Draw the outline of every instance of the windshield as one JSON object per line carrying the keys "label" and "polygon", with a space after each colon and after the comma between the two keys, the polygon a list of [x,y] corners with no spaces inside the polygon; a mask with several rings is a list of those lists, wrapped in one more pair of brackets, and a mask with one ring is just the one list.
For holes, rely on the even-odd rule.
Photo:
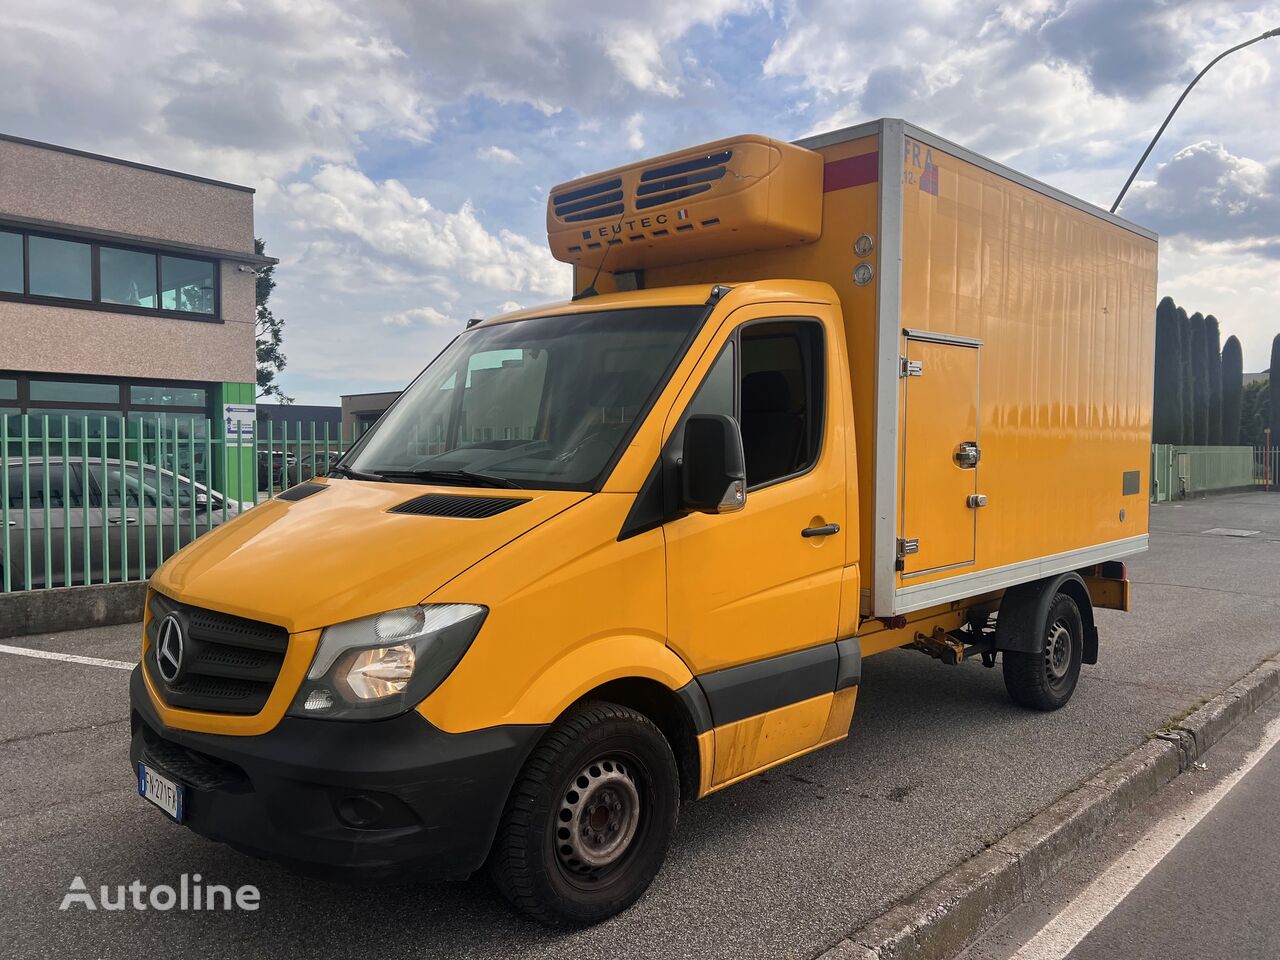
{"label": "windshield", "polygon": [[464,484],[586,490],[598,488],[635,424],[664,385],[705,311],[704,306],[680,306],[552,316],[479,327],[460,335],[402,395],[371,432],[364,437],[343,465],[358,473]]}

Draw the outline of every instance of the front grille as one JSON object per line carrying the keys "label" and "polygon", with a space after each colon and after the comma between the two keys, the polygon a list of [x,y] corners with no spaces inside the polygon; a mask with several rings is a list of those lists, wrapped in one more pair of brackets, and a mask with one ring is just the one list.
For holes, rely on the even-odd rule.
{"label": "front grille", "polygon": [[[167,705],[177,708],[233,714],[256,714],[262,709],[270,695],[280,671],[288,645],[286,628],[177,602],[153,590],[149,597],[148,647],[145,663],[148,675]],[[161,624],[171,614],[181,626],[183,649],[179,671],[172,681],[166,680],[158,662]]]}

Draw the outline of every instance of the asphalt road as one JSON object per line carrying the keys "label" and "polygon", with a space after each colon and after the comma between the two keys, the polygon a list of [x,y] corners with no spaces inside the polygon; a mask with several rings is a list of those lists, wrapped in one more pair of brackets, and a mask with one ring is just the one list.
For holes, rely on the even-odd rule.
{"label": "asphalt road", "polygon": [[[999,671],[972,663],[950,668],[915,653],[896,651],[867,660],[851,739],[684,808],[670,859],[645,899],[624,915],[585,932],[552,933],[514,917],[483,881],[362,889],[308,880],[210,843],[171,823],[139,798],[128,760],[126,671],[0,654],[0,936],[7,955],[195,958],[261,954],[348,957],[751,957],[812,955],[964,860],[1141,743],[1149,733],[1226,687],[1280,647],[1280,496],[1251,494],[1160,507],[1153,511],[1153,550],[1131,563],[1134,609],[1129,615],[1100,610],[1101,664],[1086,668],[1071,705],[1051,716],[1026,712],[1008,703]],[[88,884],[175,884],[184,871],[227,886],[254,884],[261,890],[261,908],[252,914],[58,911],[75,876]],[[123,660],[136,659],[137,628],[123,627],[8,640],[12,645]],[[1204,533],[1214,527],[1258,530],[1244,539]]]}
{"label": "asphalt road", "polygon": [[960,960],[1258,960],[1280,956],[1280,829],[1280,701],[1271,701],[1221,741],[1206,755],[1203,768],[1188,772],[1109,831],[1109,838],[1040,889],[1028,904],[1014,912],[960,956]]}

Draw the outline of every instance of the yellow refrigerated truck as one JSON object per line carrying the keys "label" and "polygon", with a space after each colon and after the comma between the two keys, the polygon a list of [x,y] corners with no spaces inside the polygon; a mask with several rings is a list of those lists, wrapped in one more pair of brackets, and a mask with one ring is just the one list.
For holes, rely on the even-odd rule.
{"label": "yellow refrigerated truck", "polygon": [[1126,557],[1146,548],[1156,255],[1155,234],[908,124],[888,119],[791,144],[756,136],[735,137],[568,182],[551,191],[547,215],[550,249],[574,268],[574,300],[473,323],[450,344],[337,467],[208,534],[167,562],[150,583],[140,668],[132,675],[133,757],[141,794],[204,835],[311,869],[465,877],[486,865],[516,907],[547,922],[591,923],[641,896],[663,861],[681,798],[697,798],[848,735],[864,656],[908,645],[948,663],[1000,660],[1010,696],[1032,709],[1058,709],[1070,699],[1082,664],[1098,660],[1095,607],[1128,608]]}

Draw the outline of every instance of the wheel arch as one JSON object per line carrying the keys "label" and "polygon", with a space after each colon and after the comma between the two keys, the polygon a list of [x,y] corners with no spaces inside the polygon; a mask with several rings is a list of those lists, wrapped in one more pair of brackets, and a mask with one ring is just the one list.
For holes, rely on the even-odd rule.
{"label": "wheel arch", "polygon": [[681,798],[687,800],[697,798],[700,789],[702,756],[699,735],[710,730],[710,711],[704,693],[695,679],[675,690],[651,678],[633,676],[610,680],[590,690],[564,712],[580,703],[588,701],[606,701],[630,708],[642,714],[658,727],[673,751],[679,772]]}
{"label": "wheel arch", "polygon": [[1082,662],[1086,664],[1096,664],[1098,659],[1098,635],[1091,598],[1086,584],[1078,573],[1072,571],[1051,577],[1018,585],[1007,590],[1001,601],[996,627],[995,650],[1034,654],[1038,649],[1040,625],[1044,623],[1054,596],[1063,592],[1075,601],[1080,612],[1084,633],[1083,639]]}

